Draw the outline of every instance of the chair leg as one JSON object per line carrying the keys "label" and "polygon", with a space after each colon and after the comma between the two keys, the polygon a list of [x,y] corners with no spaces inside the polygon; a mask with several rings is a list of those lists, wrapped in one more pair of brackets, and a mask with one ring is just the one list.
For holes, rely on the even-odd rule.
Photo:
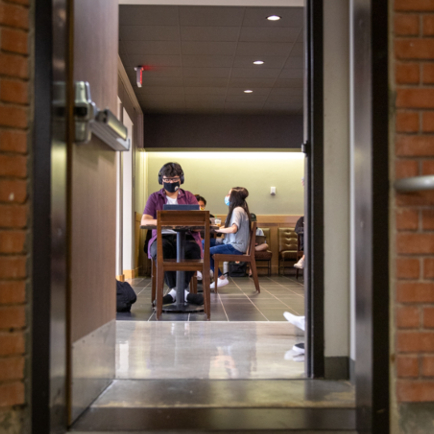
{"label": "chair leg", "polygon": [[257,292],[260,293],[260,289],[257,272],[256,264],[255,260],[251,260],[253,261],[250,263],[252,270],[253,277],[256,289]]}
{"label": "chair leg", "polygon": [[197,294],[197,271],[193,276],[190,281],[189,287],[192,294]]}
{"label": "chair leg", "polygon": [[156,272],[156,268],[155,261],[151,260],[152,265],[151,278],[151,286],[152,290],[151,297],[151,303],[153,303],[155,301],[156,297],[156,277],[157,279]]}
{"label": "chair leg", "polygon": [[156,293],[156,316],[157,320],[161,320],[162,310],[163,297],[164,281],[164,271],[160,269],[157,268],[157,272]]}
{"label": "chair leg", "polygon": [[296,269],[296,279],[298,280],[299,273],[299,269],[297,267]]}
{"label": "chair leg", "polygon": [[215,285],[214,292],[217,293],[218,291],[218,280],[219,280],[218,276],[219,262],[215,260],[214,261],[214,279]]}

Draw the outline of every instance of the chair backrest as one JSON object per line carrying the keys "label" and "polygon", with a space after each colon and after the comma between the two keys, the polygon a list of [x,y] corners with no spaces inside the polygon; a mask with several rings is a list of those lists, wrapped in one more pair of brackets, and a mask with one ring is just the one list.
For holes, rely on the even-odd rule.
{"label": "chair backrest", "polygon": [[162,250],[162,229],[166,226],[203,227],[204,237],[205,242],[204,249],[204,262],[209,263],[210,231],[210,222],[209,211],[157,211],[157,255],[159,255]]}
{"label": "chair backrest", "polygon": [[298,237],[296,233],[294,228],[278,228],[279,252],[284,251],[298,251]]}
{"label": "chair backrest", "polygon": [[270,236],[270,228],[259,228],[263,231],[265,239],[265,243],[269,245],[269,246],[271,245]]}
{"label": "chair backrest", "polygon": [[246,255],[249,256],[253,253],[253,256],[255,251],[256,234],[257,222],[253,221],[251,224],[250,235],[250,240],[249,245],[247,250]]}

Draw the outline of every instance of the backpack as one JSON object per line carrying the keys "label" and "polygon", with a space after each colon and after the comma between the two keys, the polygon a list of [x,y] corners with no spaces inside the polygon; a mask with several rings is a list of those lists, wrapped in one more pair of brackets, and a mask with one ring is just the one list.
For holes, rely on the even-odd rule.
{"label": "backpack", "polygon": [[229,273],[228,273],[230,277],[245,277],[247,274],[247,263],[245,262],[229,262]]}
{"label": "backpack", "polygon": [[131,285],[127,282],[116,281],[116,308],[117,312],[130,312],[132,303],[136,303],[137,297]]}

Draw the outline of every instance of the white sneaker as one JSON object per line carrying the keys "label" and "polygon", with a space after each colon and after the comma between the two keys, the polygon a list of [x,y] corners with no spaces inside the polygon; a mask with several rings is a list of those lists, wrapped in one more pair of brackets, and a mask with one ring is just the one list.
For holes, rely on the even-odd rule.
{"label": "white sneaker", "polygon": [[294,263],[294,267],[300,269],[304,269],[304,258],[301,258],[295,265]]}
{"label": "white sneaker", "polygon": [[294,315],[289,312],[284,312],[283,314],[286,320],[297,327],[304,331],[305,331],[305,316],[298,316]]}
{"label": "white sneaker", "polygon": [[[218,284],[218,288],[225,286],[229,284],[229,280],[225,277],[224,279],[220,279],[219,277]],[[210,285],[210,289],[215,289],[215,281]]]}
{"label": "white sneaker", "polygon": [[292,351],[297,355],[303,355],[305,354],[305,350],[304,343],[298,343],[293,346]]}
{"label": "white sneaker", "polygon": [[197,279],[198,281],[202,281],[203,277],[201,272],[199,271],[197,271]]}

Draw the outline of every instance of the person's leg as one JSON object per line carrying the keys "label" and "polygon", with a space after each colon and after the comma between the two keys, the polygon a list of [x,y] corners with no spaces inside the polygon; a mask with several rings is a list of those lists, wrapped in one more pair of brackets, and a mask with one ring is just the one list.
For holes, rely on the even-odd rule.
{"label": "person's leg", "polygon": [[[201,259],[201,250],[198,244],[193,240],[187,240],[185,244],[185,248],[184,250],[186,259]],[[195,272],[185,272],[185,284],[184,289],[188,289],[191,278],[193,277]]]}
{"label": "person's leg", "polygon": [[[243,253],[234,248],[231,244],[219,244],[212,247],[210,247],[210,265],[212,270],[214,270],[214,261],[212,256],[215,254],[227,254],[242,255]],[[218,273],[218,277],[219,277],[223,276],[219,268]]]}
{"label": "person's leg", "polygon": [[[163,258],[168,259],[172,259],[176,258],[176,235],[163,235],[162,243],[163,247]],[[176,287],[176,272],[165,272],[165,281],[169,288],[172,289]],[[157,253],[157,243],[156,239],[150,248],[152,260],[156,261]]]}

